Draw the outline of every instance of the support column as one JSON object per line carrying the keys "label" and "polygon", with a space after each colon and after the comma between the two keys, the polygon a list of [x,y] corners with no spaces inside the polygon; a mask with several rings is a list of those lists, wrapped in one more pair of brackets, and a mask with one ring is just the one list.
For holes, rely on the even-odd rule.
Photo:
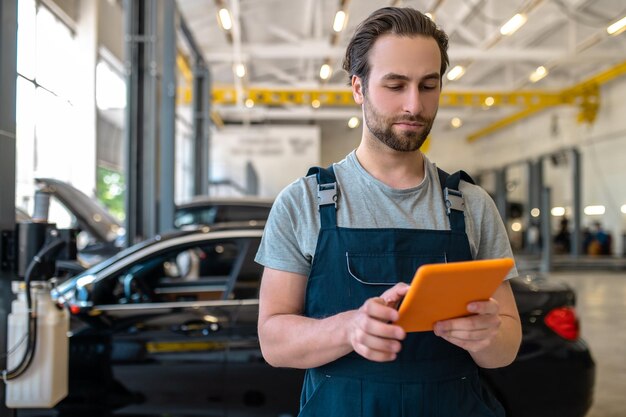
{"label": "support column", "polygon": [[551,189],[547,187],[542,188],[541,203],[541,218],[542,252],[540,271],[546,273],[550,272],[552,269],[552,247],[551,215],[550,211],[551,205]]}
{"label": "support column", "polygon": [[193,73],[193,91],[192,95],[193,107],[193,136],[194,140],[193,147],[193,181],[194,179],[193,192],[194,195],[205,195],[209,193],[208,184],[209,184],[210,142],[210,107],[211,85],[210,74],[201,50],[198,46],[191,32],[182,18],[180,20],[180,28],[184,38],[194,58]]}
{"label": "support column", "polygon": [[572,161],[573,201],[572,214],[573,228],[571,236],[571,254],[576,257],[580,256],[582,252],[582,216],[583,212],[582,209],[581,160],[580,152],[576,149],[572,149]]}
{"label": "support column", "polygon": [[125,140],[126,144],[126,237],[128,246],[155,235],[157,226],[156,205],[157,148],[157,129],[156,124],[157,100],[156,23],[156,13],[157,5],[154,0],[124,0],[125,29],[125,64],[127,79],[127,106],[125,114],[126,122]]}
{"label": "support column", "polygon": [[158,207],[159,219],[158,232],[161,233],[173,229],[174,225],[175,144],[176,80],[175,74],[176,56],[176,36],[175,29],[176,9],[174,0],[162,0],[162,7],[161,44],[163,67],[161,77],[161,99],[159,149],[160,166],[159,175],[159,202]]}
{"label": "support column", "polygon": [[[541,212],[542,211],[541,198],[541,191],[543,187],[543,159],[541,158],[538,160],[529,162],[529,188],[528,192],[529,204],[529,210],[537,209]],[[540,229],[541,221],[541,217],[531,217],[527,233],[528,241],[531,242],[530,252],[534,254],[538,252],[540,247],[541,233]]]}
{"label": "support column", "polygon": [[[15,231],[15,195],[16,173],[16,96],[17,24],[17,0],[0,0],[0,57],[0,192],[2,196],[0,200],[0,252],[1,256],[0,269],[0,352],[7,352],[7,319],[13,297],[11,290],[11,281],[17,279],[6,256],[10,249],[9,234]],[[2,382],[0,390],[0,417],[10,417],[14,415],[14,411],[5,407],[5,386]],[[0,367],[6,370],[6,358],[0,355]]]}
{"label": "support column", "polygon": [[508,219],[507,204],[506,174],[506,168],[502,168],[495,171],[496,179],[495,202],[503,221],[506,225]]}
{"label": "support column", "polygon": [[194,195],[208,195],[210,150],[210,116],[209,100],[211,88],[210,75],[209,71],[203,62],[196,62],[194,69],[193,98],[193,116],[194,152]]}

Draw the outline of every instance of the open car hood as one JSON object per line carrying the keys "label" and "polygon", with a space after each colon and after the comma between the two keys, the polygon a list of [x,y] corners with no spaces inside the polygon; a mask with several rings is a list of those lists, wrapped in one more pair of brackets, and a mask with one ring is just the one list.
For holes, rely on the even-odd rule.
{"label": "open car hood", "polygon": [[79,190],[67,183],[59,180],[47,178],[36,178],[35,181],[41,191],[45,192],[57,198],[75,217],[81,229],[86,231],[100,242],[114,244],[119,235],[122,224],[95,200],[89,197]]}

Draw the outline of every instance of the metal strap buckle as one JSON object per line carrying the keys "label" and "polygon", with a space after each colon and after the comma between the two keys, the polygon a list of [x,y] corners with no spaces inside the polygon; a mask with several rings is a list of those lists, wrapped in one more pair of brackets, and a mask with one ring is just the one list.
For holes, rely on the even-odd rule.
{"label": "metal strap buckle", "polygon": [[336,210],[337,208],[337,191],[336,182],[325,184],[320,184],[318,190],[318,208],[327,205],[334,204]]}
{"label": "metal strap buckle", "polygon": [[464,204],[463,195],[460,191],[449,189],[447,186],[444,190],[444,196],[446,207],[446,209],[448,216],[451,212],[451,210],[464,211]]}

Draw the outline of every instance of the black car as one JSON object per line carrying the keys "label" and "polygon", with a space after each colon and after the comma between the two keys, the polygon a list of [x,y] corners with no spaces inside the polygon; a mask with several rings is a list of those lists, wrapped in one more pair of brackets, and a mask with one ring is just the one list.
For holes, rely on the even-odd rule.
{"label": "black car", "polygon": [[480,370],[483,376],[505,407],[508,417],[583,417],[592,406],[595,381],[595,364],[587,344],[580,336],[580,328],[575,309],[576,300],[574,291],[563,282],[551,281],[544,276],[535,273],[510,280],[520,316],[522,327],[522,342],[516,360],[508,367],[490,370],[486,369]]}
{"label": "black car", "polygon": [[196,196],[189,201],[180,204],[176,206],[175,211],[174,228],[180,228],[191,225],[212,225],[218,223],[256,221],[266,221],[272,206],[274,200],[256,197],[241,197],[233,198],[201,196]]}
{"label": "black car", "polygon": [[[70,395],[56,407],[65,415],[102,415],[113,409],[116,414],[191,416],[296,416],[303,373],[299,370],[273,368],[266,364],[260,352],[257,335],[258,293],[262,267],[253,261],[262,233],[262,224],[253,225],[232,223],[161,236],[128,249],[62,284],[53,294],[57,301],[68,306],[72,312],[72,334],[70,340]],[[484,379],[500,398],[512,417],[582,417],[590,407],[593,395],[595,368],[589,349],[578,333],[578,323],[574,312],[575,298],[571,288],[534,277],[523,277],[511,281],[522,319],[523,339],[519,356],[511,366],[495,370],[484,370]]]}
{"label": "black car", "polygon": [[[70,218],[72,223],[67,226],[80,230],[79,240],[79,251],[80,257],[84,264],[92,265],[115,254],[121,250],[125,242],[125,230],[121,221],[109,213],[107,209],[90,197],[66,182],[50,178],[36,178],[35,182],[39,192],[44,192],[51,196],[54,204],[58,203],[64,209],[66,217]],[[250,221],[264,221],[268,218],[273,201],[269,199],[254,197],[225,198],[221,197],[198,196],[175,206],[174,221],[174,228],[178,229],[192,225],[212,225],[216,223]],[[16,209],[16,221],[26,221],[31,217],[21,209]]]}

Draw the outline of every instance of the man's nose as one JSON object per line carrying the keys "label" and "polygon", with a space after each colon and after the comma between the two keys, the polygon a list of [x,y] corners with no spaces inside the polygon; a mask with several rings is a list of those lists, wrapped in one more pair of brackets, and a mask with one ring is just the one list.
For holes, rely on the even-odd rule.
{"label": "man's nose", "polygon": [[404,98],[403,111],[412,114],[420,114],[422,110],[422,103],[419,90],[418,88],[412,88],[408,89]]}

